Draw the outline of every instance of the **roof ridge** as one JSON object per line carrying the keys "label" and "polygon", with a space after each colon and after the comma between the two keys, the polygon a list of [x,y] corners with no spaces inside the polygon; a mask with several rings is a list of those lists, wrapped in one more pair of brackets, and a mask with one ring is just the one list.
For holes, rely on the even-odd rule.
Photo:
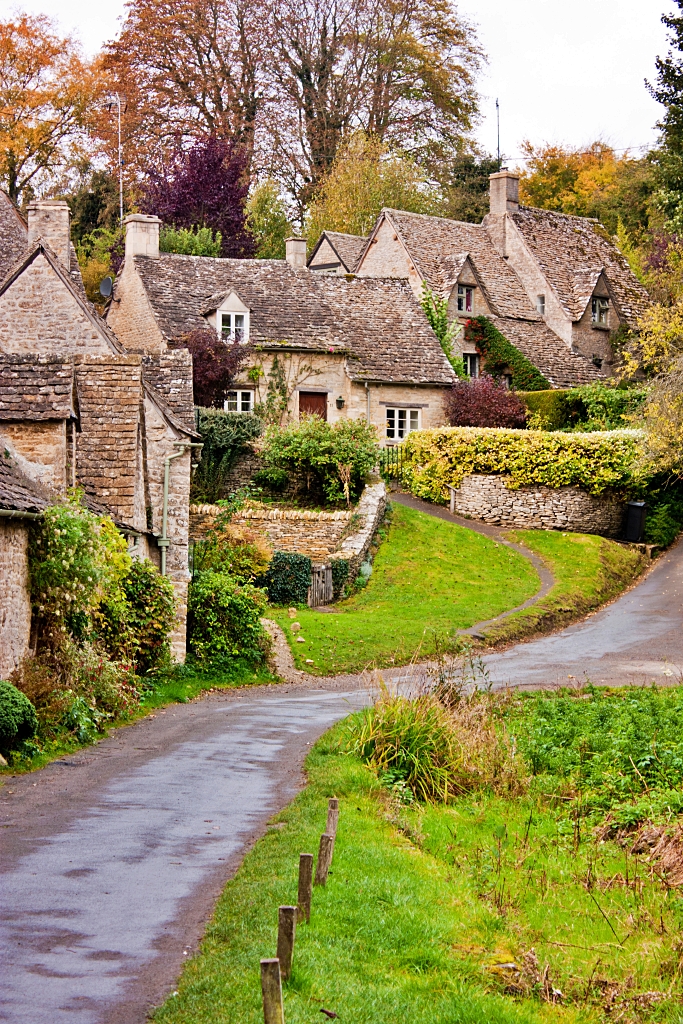
{"label": "roof ridge", "polygon": [[590,217],[585,217],[574,214],[568,214],[561,211],[548,210],[544,208],[529,206],[523,204],[519,204],[518,211],[529,211],[546,215],[550,215],[570,220],[576,220],[586,222],[592,224],[599,224],[603,226],[598,218]]}
{"label": "roof ridge", "polygon": [[388,208],[382,208],[381,213],[397,213],[406,216],[430,220],[437,220],[449,224],[479,229],[484,227],[482,222],[477,224],[470,222],[460,221],[455,219],[432,214],[420,213],[387,207]]}

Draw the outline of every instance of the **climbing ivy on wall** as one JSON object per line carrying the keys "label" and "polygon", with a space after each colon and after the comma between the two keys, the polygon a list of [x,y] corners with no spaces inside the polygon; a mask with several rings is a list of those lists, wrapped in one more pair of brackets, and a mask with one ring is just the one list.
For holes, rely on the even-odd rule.
{"label": "climbing ivy on wall", "polygon": [[516,390],[527,391],[538,391],[552,388],[550,383],[531,362],[511,343],[503,335],[487,317],[479,316],[468,321],[465,330],[465,337],[469,342],[474,343],[483,357],[483,372],[499,377],[503,372],[512,372],[511,386]]}

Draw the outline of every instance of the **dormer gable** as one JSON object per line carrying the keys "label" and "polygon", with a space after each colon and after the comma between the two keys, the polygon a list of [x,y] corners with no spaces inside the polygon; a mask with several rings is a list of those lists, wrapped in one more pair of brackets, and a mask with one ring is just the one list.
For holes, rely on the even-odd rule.
{"label": "dormer gable", "polygon": [[204,311],[208,322],[227,343],[237,341],[245,344],[249,341],[250,327],[250,309],[235,290],[230,290],[227,294],[212,297],[206,305]]}

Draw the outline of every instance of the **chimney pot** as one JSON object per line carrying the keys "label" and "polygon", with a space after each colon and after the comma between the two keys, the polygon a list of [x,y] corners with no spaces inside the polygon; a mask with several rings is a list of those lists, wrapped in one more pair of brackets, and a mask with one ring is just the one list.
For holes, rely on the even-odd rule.
{"label": "chimney pot", "polygon": [[290,237],[286,239],[286,260],[293,268],[306,268],[307,245],[306,238],[298,237]]}
{"label": "chimney pot", "polygon": [[159,217],[140,214],[133,214],[126,217],[124,221],[125,227],[125,258],[140,255],[155,257],[159,257],[159,236],[161,221]]}
{"label": "chimney pot", "polygon": [[71,266],[70,211],[68,204],[62,200],[37,200],[30,203],[28,207],[28,241],[29,247],[39,238],[48,245],[65,268],[70,272]]}
{"label": "chimney pot", "polygon": [[490,213],[494,215],[517,212],[519,205],[519,174],[504,170],[490,175]]}

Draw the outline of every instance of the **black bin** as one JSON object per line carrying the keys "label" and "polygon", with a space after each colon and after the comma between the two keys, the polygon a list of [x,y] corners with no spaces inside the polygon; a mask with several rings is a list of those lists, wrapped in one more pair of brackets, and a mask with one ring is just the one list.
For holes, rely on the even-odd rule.
{"label": "black bin", "polygon": [[627,503],[627,511],[625,531],[625,541],[630,542],[639,543],[643,541],[646,511],[646,502],[642,501],[631,501]]}

